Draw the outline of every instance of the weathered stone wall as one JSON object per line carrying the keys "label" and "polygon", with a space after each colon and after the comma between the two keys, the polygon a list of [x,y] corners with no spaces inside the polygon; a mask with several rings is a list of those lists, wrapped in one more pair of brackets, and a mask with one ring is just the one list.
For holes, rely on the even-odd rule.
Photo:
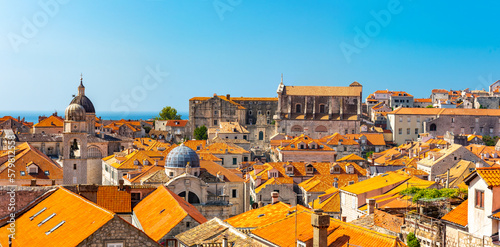
{"label": "weathered stone wall", "polygon": [[[33,187],[17,186],[15,188],[15,211],[19,210],[27,206],[28,204],[48,191],[55,188],[54,186]],[[11,193],[6,193],[11,191],[12,186],[0,186],[0,218],[4,217],[13,212],[9,211],[9,203],[11,203]]]}
{"label": "weathered stone wall", "polygon": [[120,216],[115,215],[114,218],[109,221],[103,226],[86,239],[79,244],[78,247],[106,247],[110,243],[123,243],[123,246],[137,247],[148,246],[146,247],[160,246],[159,244],[150,238],[143,232],[119,217]]}
{"label": "weathered stone wall", "polygon": [[500,103],[500,97],[476,97],[474,100],[474,108],[479,109],[479,108],[490,109],[499,109]]}
{"label": "weathered stone wall", "polygon": [[[475,133],[479,135],[500,136],[500,124],[498,116],[484,116],[462,115],[451,116],[449,115],[442,115],[440,117],[430,121],[425,125],[425,132],[430,133],[434,136],[444,136],[446,133],[446,131],[450,131],[456,134],[471,134]],[[435,126],[436,130],[431,131]]]}

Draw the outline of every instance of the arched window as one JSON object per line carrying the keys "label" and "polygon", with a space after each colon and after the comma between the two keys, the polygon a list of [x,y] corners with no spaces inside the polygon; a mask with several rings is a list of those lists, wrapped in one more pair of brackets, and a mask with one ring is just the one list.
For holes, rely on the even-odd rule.
{"label": "arched window", "polygon": [[263,131],[260,131],[259,134],[259,140],[263,140],[264,138],[264,136]]}
{"label": "arched window", "polygon": [[296,113],[301,113],[302,112],[301,109],[301,104],[296,104]]}
{"label": "arched window", "polygon": [[199,198],[198,197],[195,193],[191,192],[189,192],[187,198],[186,197],[186,192],[184,191],[180,193],[179,196],[183,198],[191,204],[199,204],[200,202]]}
{"label": "arched window", "polygon": [[315,129],[316,132],[327,132],[327,128],[325,126],[321,125],[319,127],[318,125]]}
{"label": "arched window", "polygon": [[319,107],[319,112],[321,113],[325,113],[326,112],[325,109],[325,104],[320,104]]}
{"label": "arched window", "polygon": [[430,129],[428,130],[432,131],[436,131],[437,128],[436,123],[435,125],[434,123],[430,125]]}
{"label": "arched window", "polygon": [[91,146],[90,148],[89,146],[88,153],[88,158],[102,158],[103,154],[102,156],[101,150],[97,147],[95,146]]}
{"label": "arched window", "polygon": [[291,129],[292,132],[302,132],[303,130],[303,128],[302,127],[298,125],[294,125]]}

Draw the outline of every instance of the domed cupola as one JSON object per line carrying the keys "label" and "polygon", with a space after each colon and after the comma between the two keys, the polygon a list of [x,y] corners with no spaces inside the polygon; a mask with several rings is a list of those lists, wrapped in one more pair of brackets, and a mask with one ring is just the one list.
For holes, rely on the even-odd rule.
{"label": "domed cupola", "polygon": [[85,115],[86,111],[85,111],[84,107],[78,104],[72,103],[66,108],[65,113],[65,120],[72,121],[85,121]]}
{"label": "domed cupola", "polygon": [[79,78],[81,79],[80,84],[78,88],[78,95],[74,97],[70,104],[76,103],[84,107],[86,113],[95,113],[95,109],[92,102],[90,100],[86,95],[85,97],[85,88],[83,84],[83,77]]}
{"label": "domed cupola", "polygon": [[189,161],[189,164],[190,168],[198,168],[200,167],[200,163],[198,154],[193,150],[182,143],[181,145],[171,150],[167,156],[166,161],[166,167],[171,168],[186,168],[187,165]]}

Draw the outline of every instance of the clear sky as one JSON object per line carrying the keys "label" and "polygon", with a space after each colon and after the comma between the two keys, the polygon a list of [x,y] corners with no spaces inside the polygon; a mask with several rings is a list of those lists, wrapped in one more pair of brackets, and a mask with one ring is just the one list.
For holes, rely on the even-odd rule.
{"label": "clear sky", "polygon": [[0,0],[0,81],[2,96],[1,110],[41,110],[64,109],[76,92],[82,72],[86,93],[93,102],[97,111],[159,111],[163,106],[170,105],[182,112],[188,111],[188,99],[195,96],[211,96],[215,93],[236,96],[274,96],[283,72],[285,85],[309,85],[346,86],[356,80],[364,86],[363,97],[378,89],[404,90],[417,97],[428,97],[432,88],[455,89],[482,89],[500,78],[500,36],[499,1],[464,2],[438,1],[361,1],[209,0],[91,1],[63,0],[20,1]]}

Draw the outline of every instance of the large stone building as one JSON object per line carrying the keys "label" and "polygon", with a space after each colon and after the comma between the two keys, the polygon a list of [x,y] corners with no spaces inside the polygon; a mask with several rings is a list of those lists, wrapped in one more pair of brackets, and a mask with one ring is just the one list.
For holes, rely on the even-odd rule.
{"label": "large stone building", "polygon": [[336,133],[347,134],[359,133],[360,119],[362,112],[362,85],[357,82],[353,82],[347,87],[319,86],[285,86],[282,81],[277,89],[278,97],[278,108],[274,118],[276,121],[276,132],[294,136],[305,134],[315,139]]}
{"label": "large stone building", "polygon": [[468,109],[430,108],[399,108],[387,114],[387,128],[392,131],[394,143],[402,144],[406,141],[417,140],[420,133],[429,133],[434,136],[444,136],[448,130],[455,134],[476,134],[481,135],[496,136],[500,135],[500,109]]}
{"label": "large stone building", "polygon": [[249,131],[248,140],[254,145],[263,147],[268,141],[270,136],[274,135],[273,121],[272,117],[274,116],[277,108],[277,98],[269,97],[231,97],[229,94],[225,96],[214,94],[214,97],[195,97],[190,99],[189,104],[189,121],[190,133],[193,133],[194,129],[203,125],[207,127],[218,127],[221,122],[237,122]]}

